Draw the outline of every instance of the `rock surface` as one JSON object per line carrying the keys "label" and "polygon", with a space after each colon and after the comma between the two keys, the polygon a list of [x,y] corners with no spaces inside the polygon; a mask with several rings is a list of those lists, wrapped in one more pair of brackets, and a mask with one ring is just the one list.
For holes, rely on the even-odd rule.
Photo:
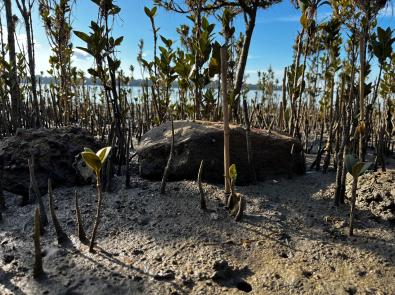
{"label": "rock surface", "polygon": [[[168,180],[196,179],[201,160],[205,161],[202,181],[218,183],[223,181],[223,129],[222,124],[204,122],[174,121],[175,137],[175,156],[172,168]],[[265,131],[254,129],[251,133],[251,143],[253,154],[253,160],[258,180],[264,180],[266,176],[287,175],[291,173],[302,174],[304,170],[304,162],[299,141],[280,133],[274,132],[270,134]],[[169,122],[154,128],[143,136],[137,151],[139,158],[139,167],[141,176],[148,179],[161,179],[169,155],[171,139],[171,126]],[[230,162],[236,164],[238,172],[237,184],[241,185],[249,183],[249,174],[246,147],[245,129],[232,125],[230,131]],[[292,160],[291,153],[292,144],[295,152]]]}
{"label": "rock surface", "polygon": [[76,185],[81,179],[73,166],[76,157],[86,146],[95,150],[99,148],[99,143],[88,132],[76,127],[68,127],[57,129],[38,129],[18,130],[16,135],[0,141],[0,157],[2,156],[4,160],[4,174],[3,185],[5,190],[17,194],[26,196],[28,194],[29,182],[29,177],[28,160],[33,153],[35,159],[35,175],[40,191],[44,193],[47,189],[47,182],[49,177],[51,178],[54,186],[64,185],[67,186]]}

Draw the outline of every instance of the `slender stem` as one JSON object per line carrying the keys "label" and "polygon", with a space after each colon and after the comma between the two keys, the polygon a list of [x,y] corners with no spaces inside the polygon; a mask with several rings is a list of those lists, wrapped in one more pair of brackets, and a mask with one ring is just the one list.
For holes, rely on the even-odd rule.
{"label": "slender stem", "polygon": [[358,181],[358,177],[353,177],[352,191],[351,206],[350,212],[349,229],[349,236],[353,236],[354,224],[354,214],[356,202],[357,194],[356,195]]}
{"label": "slender stem", "polygon": [[93,253],[93,249],[97,233],[98,227],[100,222],[101,214],[101,207],[103,199],[102,195],[101,184],[100,176],[100,172],[96,174],[97,180],[97,188],[98,202],[97,206],[96,217],[94,226],[91,237],[89,249],[89,252]]}

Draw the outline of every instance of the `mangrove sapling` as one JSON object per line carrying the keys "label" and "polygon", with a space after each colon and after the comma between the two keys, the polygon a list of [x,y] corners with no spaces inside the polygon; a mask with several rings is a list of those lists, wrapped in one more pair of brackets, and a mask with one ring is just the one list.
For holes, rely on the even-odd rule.
{"label": "mangrove sapling", "polygon": [[160,194],[165,194],[166,183],[170,172],[174,156],[174,126],[173,119],[171,119],[171,129],[172,135],[170,151],[169,157],[163,175],[160,188]]}
{"label": "mangrove sapling", "polygon": [[71,39],[71,18],[74,1],[70,0],[39,0],[39,13],[45,29],[46,35],[50,45],[52,53],[49,59],[50,69],[48,73],[54,78],[55,84],[51,85],[51,88],[56,91],[53,98],[55,99],[57,108],[57,123],[66,125],[70,123],[72,104],[72,85],[71,60],[73,53]]}
{"label": "mangrove sapling", "polygon": [[85,231],[83,225],[80,209],[79,207],[78,196],[77,190],[75,190],[75,207],[76,213],[77,231],[77,235],[80,241],[80,242],[84,243],[84,244],[89,242],[89,240],[87,239]]}
{"label": "mangrove sapling", "polygon": [[35,208],[34,223],[34,231],[33,235],[34,239],[34,246],[35,254],[33,272],[33,276],[35,279],[39,279],[44,273],[42,259],[40,239],[40,227],[41,229],[40,220],[40,213],[39,208]]}
{"label": "mangrove sapling", "polygon": [[51,179],[48,179],[48,187],[49,207],[51,216],[55,230],[58,242],[58,244],[63,245],[67,244],[67,243],[71,242],[67,235],[66,234],[61,227],[55,212],[54,205],[52,185]]}
{"label": "mangrove sapling", "polygon": [[39,105],[37,91],[37,81],[35,69],[35,54],[34,45],[33,34],[32,13],[35,0],[17,0],[16,3],[23,19],[25,27],[27,47],[28,59],[28,65],[30,74],[31,90],[33,98],[33,110],[34,108],[33,117],[33,127],[38,129],[41,125],[39,115],[40,117]]}
{"label": "mangrove sapling", "polygon": [[233,164],[229,167],[230,183],[230,188],[231,192],[227,202],[226,207],[229,211],[230,215],[235,218],[235,221],[239,221],[242,219],[246,204],[245,200],[241,194],[235,192],[235,184],[237,177],[237,173],[236,166],[237,165]]}
{"label": "mangrove sapling", "polygon": [[201,180],[204,164],[204,160],[202,160],[199,168],[197,182],[198,182],[198,186],[200,194],[200,207],[202,210],[206,210],[207,209],[205,197],[204,191],[202,185]]}
{"label": "mangrove sapling", "polygon": [[101,185],[101,180],[100,173],[103,166],[111,150],[111,147],[106,147],[101,149],[95,154],[91,149],[85,148],[85,151],[81,153],[82,157],[87,165],[89,167],[95,172],[96,178],[97,195],[98,199],[96,215],[95,221],[90,241],[89,252],[93,252],[94,245],[101,216],[101,206],[103,201],[103,197]]}
{"label": "mangrove sapling", "polygon": [[349,222],[349,235],[353,237],[354,223],[354,214],[356,202],[357,195],[356,193],[358,184],[358,180],[359,176],[363,174],[371,165],[372,163],[368,162],[364,162],[358,161],[358,160],[355,156],[355,155],[348,154],[345,159],[345,163],[348,174],[349,173],[352,175],[353,179],[351,195],[350,219]]}

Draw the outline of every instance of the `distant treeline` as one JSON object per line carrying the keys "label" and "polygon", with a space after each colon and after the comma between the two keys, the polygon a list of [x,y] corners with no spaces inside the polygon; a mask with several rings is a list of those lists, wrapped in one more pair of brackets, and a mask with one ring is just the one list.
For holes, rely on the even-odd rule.
{"label": "distant treeline", "polygon": [[[38,80],[43,84],[48,84],[53,83],[55,82],[54,78],[46,76],[37,76]],[[147,82],[142,79],[134,79],[133,81],[129,82],[127,86],[136,87],[140,87],[143,83]],[[86,85],[101,85],[101,81],[94,81],[94,80],[90,78],[86,78]],[[250,91],[253,91],[258,90],[259,86],[255,84],[246,84],[246,88],[247,86]],[[210,83],[207,88],[212,87],[218,88],[218,81],[216,81]],[[178,83],[174,81],[173,86],[174,88],[178,87]],[[152,82],[148,80],[148,86],[152,86]],[[274,90],[281,90],[280,86]]]}

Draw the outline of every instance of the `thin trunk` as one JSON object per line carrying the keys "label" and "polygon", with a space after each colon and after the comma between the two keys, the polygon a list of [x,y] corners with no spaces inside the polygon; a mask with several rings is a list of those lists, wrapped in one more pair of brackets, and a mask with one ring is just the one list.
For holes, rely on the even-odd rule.
{"label": "thin trunk", "polygon": [[[365,86],[366,64],[366,39],[367,29],[368,28],[364,27],[360,37],[359,43],[360,49],[360,70],[359,93],[359,117],[360,123],[365,123],[366,125],[365,118]],[[364,161],[364,138],[365,134],[364,132],[364,128],[361,128],[361,132],[359,136],[359,148],[358,153],[360,161]]]}
{"label": "thin trunk", "polygon": [[254,5],[249,13],[248,12],[249,20],[246,28],[245,37],[239,59],[236,75],[235,87],[232,94],[234,101],[233,110],[233,114],[237,120],[238,116],[237,112],[239,103],[239,96],[242,88],[245,70],[250,46],[255,26],[256,20],[257,9],[258,9],[257,5]]}
{"label": "thin trunk", "polygon": [[32,20],[31,16],[32,4],[28,3],[29,9],[26,5],[26,0],[17,0],[16,2],[24,21],[27,43],[28,59],[28,63],[30,75],[32,89],[34,112],[34,127],[38,129],[41,125],[40,120],[39,106],[37,94],[37,82],[35,72],[35,65],[34,46],[33,31]]}
{"label": "thin trunk", "polygon": [[17,128],[21,127],[20,106],[20,96],[19,81],[17,71],[16,51],[15,46],[15,28],[14,17],[12,11],[12,7],[11,0],[4,0],[6,12],[8,39],[8,50],[10,69],[10,87],[11,105],[12,117],[11,117],[13,128],[14,133]]}
{"label": "thin trunk", "polygon": [[222,92],[223,107],[224,127],[224,174],[225,180],[224,178],[225,188],[225,204],[226,206],[230,193],[230,181],[229,168],[230,164],[229,143],[229,137],[230,133],[229,126],[229,111],[228,107],[227,76],[228,69],[227,56],[227,47],[222,47],[220,52],[221,54],[221,76],[222,84],[221,88]]}

